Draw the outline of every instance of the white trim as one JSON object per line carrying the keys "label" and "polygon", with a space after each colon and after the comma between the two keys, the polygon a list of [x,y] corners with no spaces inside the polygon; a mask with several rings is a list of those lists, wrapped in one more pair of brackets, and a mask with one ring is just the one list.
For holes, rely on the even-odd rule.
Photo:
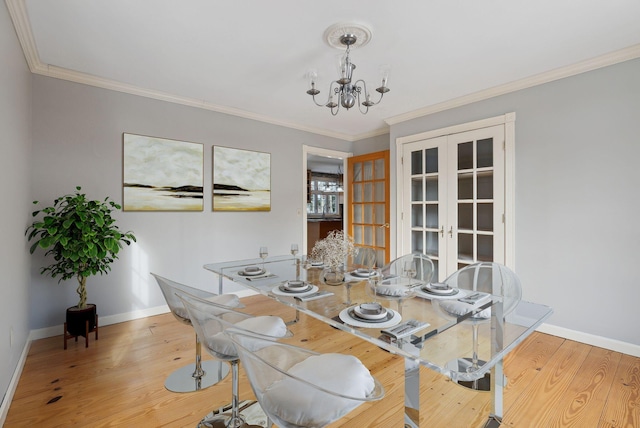
{"label": "white trim", "polygon": [[437,137],[475,130],[504,124],[515,121],[515,113],[513,112],[502,115],[465,123],[423,132],[421,133],[405,136],[396,138],[396,146]]}
{"label": "white trim", "polygon": [[504,176],[505,180],[504,198],[505,206],[505,225],[504,229],[505,237],[505,265],[516,271],[515,236],[516,231],[515,224],[515,191],[516,185],[515,180],[516,176],[515,171],[516,167],[515,162],[515,128],[516,112],[505,114],[505,152],[504,156],[505,166]]}
{"label": "white trim", "polygon": [[401,233],[403,220],[402,215],[403,211],[403,170],[402,159],[403,145],[419,141],[500,125],[504,125],[505,129],[505,200],[505,249],[505,265],[515,270],[515,128],[516,112],[512,112],[502,115],[424,132],[396,138],[396,246],[397,252],[403,248],[403,238]]}
{"label": "white trim", "polygon": [[[162,314],[170,312],[170,311],[167,305],[162,305],[160,306],[133,311],[126,313],[117,314],[101,317],[99,317],[99,327],[115,324]],[[28,341],[31,341],[60,335],[60,332],[63,331],[63,326],[61,323],[60,325],[31,330],[29,334]],[[229,294],[236,294],[241,298],[257,294],[255,291],[247,289],[243,289],[239,291],[234,291]]]}
{"label": "white trim", "polygon": [[[302,148],[303,152],[302,167],[302,185],[303,187],[301,208],[302,220],[302,254],[306,254],[307,250],[307,196],[307,159],[309,154],[333,158],[343,159],[344,182],[347,182],[347,158],[352,157],[354,153],[321,148],[307,145],[303,145]],[[345,203],[343,215],[343,229],[346,230],[346,223],[348,208]],[[344,193],[345,202],[347,200],[348,190],[345,185]]]}
{"label": "white trim", "polygon": [[410,120],[466,105],[509,93],[547,83],[564,78],[627,61],[640,57],[640,43],[593,58],[578,63],[524,78],[519,80],[449,100],[388,118],[384,121],[389,125],[393,125]]}
{"label": "white trim", "polygon": [[4,426],[9,409],[25,364],[31,345],[31,341],[27,340],[24,347],[13,374],[10,382],[3,398],[0,408],[0,427]]}
{"label": "white trim", "polygon": [[609,338],[590,334],[557,326],[544,323],[535,330],[543,333],[552,335],[575,341],[589,345],[598,347],[618,352],[640,358],[640,345],[638,345]]}

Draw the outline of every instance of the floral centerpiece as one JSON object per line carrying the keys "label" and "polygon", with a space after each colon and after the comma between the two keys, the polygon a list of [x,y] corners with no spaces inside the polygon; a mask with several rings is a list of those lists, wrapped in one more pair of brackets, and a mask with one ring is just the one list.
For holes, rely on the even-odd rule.
{"label": "floral centerpiece", "polygon": [[326,284],[339,284],[343,282],[344,276],[344,267],[348,257],[356,255],[358,251],[354,244],[353,238],[347,235],[342,230],[333,230],[325,238],[316,242],[309,257],[313,260],[322,261],[326,268],[324,275]]}

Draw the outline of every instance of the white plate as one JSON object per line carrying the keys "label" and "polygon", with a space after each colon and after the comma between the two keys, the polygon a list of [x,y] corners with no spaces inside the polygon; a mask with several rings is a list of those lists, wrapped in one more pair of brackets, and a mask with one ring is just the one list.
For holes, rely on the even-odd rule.
{"label": "white plate", "polygon": [[379,321],[368,322],[365,320],[360,320],[353,317],[349,315],[349,311],[353,310],[353,307],[349,307],[342,310],[339,315],[340,320],[349,325],[355,327],[371,328],[380,329],[391,327],[396,325],[400,323],[402,319],[401,315],[396,311],[392,309],[387,309],[388,313],[392,313],[393,314],[389,320],[381,322]]}
{"label": "white plate", "polygon": [[360,318],[375,320],[384,319],[387,315],[388,311],[386,308],[382,307],[383,312],[372,314],[374,313],[368,313],[362,310],[362,309],[359,304],[358,306],[354,306],[354,311],[356,315]]}
{"label": "white plate", "polygon": [[309,287],[312,285],[303,281],[297,281],[291,280],[293,281],[286,281],[286,282],[282,284],[282,286],[285,290],[293,292],[299,292],[302,290],[308,291]]}
{"label": "white plate", "polygon": [[424,287],[417,287],[415,290],[415,295],[422,298],[432,300],[458,299],[465,296],[467,293],[467,291],[463,289],[458,289],[458,293],[452,294],[437,294],[426,291],[422,289]]}
{"label": "white plate", "polygon": [[372,277],[377,275],[377,273],[375,270],[363,269],[358,269],[351,272],[350,271],[350,275],[357,277],[367,278]]}
{"label": "white plate", "polygon": [[274,295],[291,297],[295,296],[300,297],[315,293],[320,289],[316,285],[312,285],[308,291],[298,292],[293,291],[289,292],[280,288],[280,286],[284,288],[282,282],[272,288],[271,291]]}
{"label": "white plate", "polygon": [[[243,270],[238,272],[238,274],[245,276],[255,276],[260,275],[265,273],[265,269],[258,268],[255,271],[256,267],[248,267]],[[248,269],[250,270],[248,272],[247,268]]]}
{"label": "white plate", "polygon": [[457,294],[458,290],[458,289],[448,287],[446,288],[434,288],[429,285],[431,284],[428,284],[423,287],[427,290],[426,291],[434,294],[443,295],[452,295]]}

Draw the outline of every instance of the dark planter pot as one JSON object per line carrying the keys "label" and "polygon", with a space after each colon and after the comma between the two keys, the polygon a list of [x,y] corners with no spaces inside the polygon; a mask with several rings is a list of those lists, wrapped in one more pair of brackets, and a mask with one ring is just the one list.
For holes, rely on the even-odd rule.
{"label": "dark planter pot", "polygon": [[73,338],[77,341],[78,336],[86,337],[85,338],[86,347],[88,347],[88,337],[89,333],[95,332],[95,339],[98,340],[98,323],[97,308],[95,304],[87,304],[87,308],[81,309],[75,306],[66,309],[66,321],[64,325],[65,332],[64,333],[64,350],[67,346],[67,339]]}

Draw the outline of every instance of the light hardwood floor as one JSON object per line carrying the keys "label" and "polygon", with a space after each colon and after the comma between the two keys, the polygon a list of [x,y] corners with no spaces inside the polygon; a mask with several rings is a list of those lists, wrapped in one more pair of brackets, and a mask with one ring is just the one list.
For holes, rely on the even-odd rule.
{"label": "light hardwood floor", "polygon": [[[83,341],[71,342],[68,350],[62,350],[62,335],[33,342],[4,426],[9,427],[194,427],[204,414],[228,402],[231,394],[229,377],[216,386],[193,393],[178,394],[167,391],[163,386],[164,378],[175,369],[193,360],[194,346],[194,329],[179,324],[170,313],[100,328],[100,340],[90,339],[89,349],[85,349]],[[505,416],[502,427],[640,427],[640,359],[548,335],[535,333],[506,357],[505,369],[509,382],[505,392]],[[382,401],[361,406],[331,427],[403,427],[403,360],[354,337],[334,329],[316,320],[302,316],[300,322],[291,328],[294,334],[289,343],[324,352],[340,352],[356,354],[383,384],[387,393]],[[490,409],[489,393],[468,391],[423,367],[421,427],[477,427],[482,425]],[[248,313],[270,313],[290,319],[294,316],[291,309],[260,296],[243,299]],[[241,369],[241,399],[254,397]]]}

